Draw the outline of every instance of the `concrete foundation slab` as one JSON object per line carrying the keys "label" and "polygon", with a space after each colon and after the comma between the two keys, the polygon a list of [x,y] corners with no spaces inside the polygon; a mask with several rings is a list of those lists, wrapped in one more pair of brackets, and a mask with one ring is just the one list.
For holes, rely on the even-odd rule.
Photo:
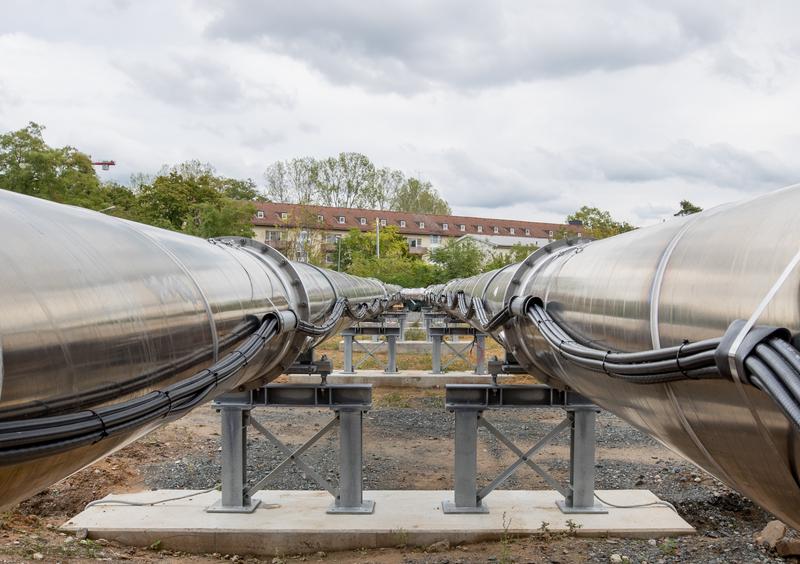
{"label": "concrete foundation slab", "polygon": [[[399,544],[426,545],[445,539],[452,544],[500,539],[504,534],[519,535],[543,534],[542,523],[547,523],[547,531],[554,532],[572,530],[576,535],[648,538],[693,534],[695,529],[669,508],[661,505],[621,509],[610,507],[607,514],[564,515],[555,506],[560,497],[556,491],[497,490],[487,500],[491,513],[444,515],[441,509],[442,501],[452,499],[452,491],[367,491],[364,496],[376,502],[373,515],[333,515],[326,513],[332,498],[323,491],[260,491],[254,497],[262,501],[252,514],[209,513],[204,510],[219,500],[220,492],[203,493],[158,505],[95,505],[69,520],[62,528],[69,531],[87,529],[91,539],[103,538],[137,546],[148,546],[159,540],[164,549],[201,553],[276,555],[395,546]],[[659,501],[655,494],[646,490],[598,491],[602,498],[617,505],[638,505]],[[120,500],[145,504],[192,493],[185,490],[158,490],[131,494],[107,496],[104,500]]]}
{"label": "concrete foundation slab", "polygon": [[[491,384],[491,375],[476,375],[472,372],[450,372],[443,374],[433,374],[429,371],[413,370],[404,370],[396,374],[387,374],[381,370],[359,370],[354,374],[335,372],[329,375],[326,381],[330,384],[371,384],[375,387],[399,387],[422,388],[434,388],[443,387],[448,384]],[[285,376],[287,383],[296,384],[314,384],[319,383],[320,379],[319,375],[292,374]],[[520,376],[499,375],[498,382],[502,383],[510,378],[519,378]],[[535,382],[532,377],[531,383]]]}

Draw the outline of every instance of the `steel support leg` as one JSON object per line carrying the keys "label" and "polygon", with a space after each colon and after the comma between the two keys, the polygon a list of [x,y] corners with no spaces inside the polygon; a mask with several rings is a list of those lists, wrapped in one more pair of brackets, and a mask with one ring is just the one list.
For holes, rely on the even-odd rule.
{"label": "steel support leg", "polygon": [[407,323],[406,317],[402,317],[399,321],[400,334],[399,339],[400,341],[404,341],[405,339],[406,321]]}
{"label": "steel support leg", "polygon": [[595,472],[595,426],[597,407],[573,407],[568,409],[568,416],[570,423],[570,492],[563,501],[556,502],[563,513],[608,513],[602,505],[595,504],[594,492]]}
{"label": "steel support leg", "polygon": [[432,351],[432,374],[442,374],[441,363],[442,341],[443,337],[440,335],[431,335],[432,345],[431,349]]}
{"label": "steel support leg", "polygon": [[455,415],[455,449],[454,472],[454,501],[446,500],[442,502],[442,512],[448,514],[457,513],[488,513],[488,509],[478,498],[477,491],[477,434],[478,422],[481,412],[477,410],[456,410]]}
{"label": "steel support leg", "polygon": [[354,373],[353,366],[353,346],[354,334],[345,332],[343,332],[342,335],[344,339],[344,368],[343,372],[351,374]]}
{"label": "steel support leg", "polygon": [[326,512],[333,513],[369,514],[374,511],[375,501],[363,501],[362,471],[362,410],[340,410],[337,415],[339,419],[339,437],[340,441],[339,458],[339,486],[335,501]]}
{"label": "steel support leg", "polygon": [[[206,509],[209,512],[238,513],[252,513],[261,501],[251,499],[246,492],[247,432],[251,407],[244,405],[226,405],[222,404],[220,408],[221,414],[222,472],[222,494],[219,502]],[[236,400],[240,394],[235,394],[233,399],[229,396],[223,396],[222,401],[230,399]]]}
{"label": "steel support leg", "polygon": [[396,357],[396,353],[397,337],[394,335],[386,335],[387,345],[387,364],[385,369],[385,373],[393,374],[397,373]]}
{"label": "steel support leg", "polygon": [[485,353],[485,334],[481,333],[477,333],[475,336],[476,358],[476,364],[474,373],[477,375],[483,375],[487,374],[487,369]]}

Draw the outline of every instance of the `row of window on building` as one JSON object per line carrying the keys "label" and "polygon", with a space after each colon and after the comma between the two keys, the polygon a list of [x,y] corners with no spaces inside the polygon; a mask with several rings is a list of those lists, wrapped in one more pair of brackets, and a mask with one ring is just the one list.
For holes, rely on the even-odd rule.
{"label": "row of window on building", "polygon": [[[335,218],[339,224],[346,224],[346,216],[339,216]],[[455,224],[459,232],[465,232],[467,225],[463,224]],[[364,217],[359,217],[359,224],[366,226],[369,221]],[[449,223],[442,223],[440,228],[444,231],[449,231]],[[500,234],[500,226],[493,226],[491,231],[495,234]],[[516,227],[508,227],[509,235],[516,235]],[[259,210],[256,215],[258,219],[264,219],[265,215],[263,211]],[[280,216],[282,220],[288,220],[288,212],[281,212]],[[407,224],[406,220],[399,220],[399,224],[400,228],[406,228]],[[520,234],[524,231],[524,236],[531,236],[530,228],[524,228]],[[478,224],[476,227],[478,233],[484,233],[484,226]],[[387,227],[387,219],[379,219],[381,227]],[[425,222],[420,220],[417,224],[420,229],[425,229]],[[320,223],[324,221],[323,215],[317,215],[317,219]],[[554,232],[550,231],[549,235],[552,238]]]}

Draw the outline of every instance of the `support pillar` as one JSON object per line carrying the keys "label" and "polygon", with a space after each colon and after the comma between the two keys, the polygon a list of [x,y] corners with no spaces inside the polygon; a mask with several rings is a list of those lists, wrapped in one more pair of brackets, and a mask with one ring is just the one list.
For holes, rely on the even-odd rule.
{"label": "support pillar", "polygon": [[432,349],[432,374],[442,374],[441,365],[441,358],[442,344],[443,336],[439,335],[431,335]]}
{"label": "support pillar", "polygon": [[252,406],[249,402],[249,394],[234,394],[223,395],[218,401],[221,413],[222,475],[222,489],[220,501],[208,508],[207,512],[238,513],[253,513],[261,501],[252,499],[246,491],[247,435],[250,413]]}
{"label": "support pillar", "polygon": [[570,423],[570,491],[563,501],[556,502],[563,513],[608,513],[602,505],[595,503],[594,491],[595,479],[595,425],[598,409],[593,406],[567,407],[567,413]]}
{"label": "support pillar", "polygon": [[476,333],[475,337],[476,357],[476,364],[474,373],[477,375],[483,375],[487,374],[487,369],[485,351],[485,343],[486,335],[483,333]]}
{"label": "support pillar", "polygon": [[344,340],[344,373],[352,374],[354,373],[353,366],[353,341],[355,337],[354,333],[345,331],[341,333]]}
{"label": "support pillar", "polygon": [[396,356],[397,342],[397,336],[393,335],[386,335],[387,349],[387,364],[385,369],[385,373],[392,374],[396,374],[397,372]]}
{"label": "support pillar", "polygon": [[335,501],[326,512],[331,513],[369,514],[374,512],[375,501],[363,500],[362,468],[362,422],[363,414],[361,410],[341,410],[336,413],[339,420],[339,438],[340,442],[339,457],[339,485]]}
{"label": "support pillar", "polygon": [[488,513],[488,508],[478,499],[477,478],[477,434],[478,420],[482,413],[477,410],[463,409],[455,411],[455,445],[454,484],[454,501],[446,500],[442,502],[442,509],[445,514],[460,513]]}

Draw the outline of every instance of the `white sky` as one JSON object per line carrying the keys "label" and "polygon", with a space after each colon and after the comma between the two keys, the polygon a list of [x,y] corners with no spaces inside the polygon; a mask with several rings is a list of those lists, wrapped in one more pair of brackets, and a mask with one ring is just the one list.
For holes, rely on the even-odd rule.
{"label": "white sky", "polygon": [[301,156],[327,157],[342,151],[362,151],[375,162],[431,181],[459,214],[559,221],[584,203],[609,209],[614,216],[642,226],[671,216],[682,198],[707,207],[800,182],[800,31],[800,2],[599,1],[473,2],[464,0],[376,2],[367,0],[291,1],[0,1],[0,132],[24,127],[29,120],[44,124],[49,144],[75,146],[96,158],[116,159],[117,167],[101,176],[126,182],[132,172],[155,172],[161,165],[195,158],[213,163],[221,174],[263,181],[263,171],[272,161]]}

